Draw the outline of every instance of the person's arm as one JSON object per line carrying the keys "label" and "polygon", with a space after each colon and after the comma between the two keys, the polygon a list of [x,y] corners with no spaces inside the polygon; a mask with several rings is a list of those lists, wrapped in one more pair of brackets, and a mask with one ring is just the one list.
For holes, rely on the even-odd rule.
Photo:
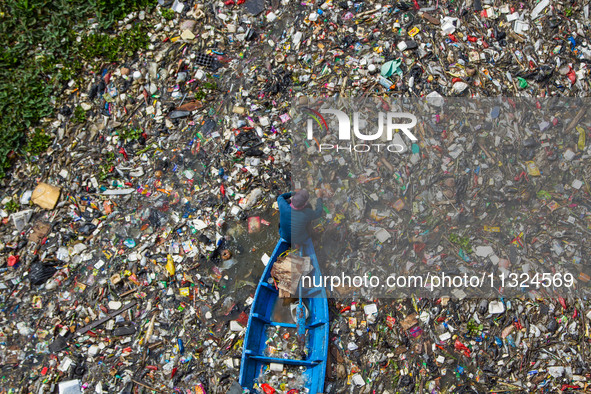
{"label": "person's arm", "polygon": [[278,201],[281,199],[287,200],[286,199],[291,197],[294,193],[292,192],[287,192],[282,194],[277,197],[277,201]]}
{"label": "person's arm", "polygon": [[278,206],[280,207],[284,205],[289,206],[289,204],[287,201],[287,199],[291,197],[293,194],[292,192],[288,192],[282,194],[277,197]]}
{"label": "person's arm", "polygon": [[323,207],[323,200],[320,198],[318,198],[316,202],[316,209],[312,211],[311,210],[310,218],[311,220],[316,219],[322,216],[324,212]]}

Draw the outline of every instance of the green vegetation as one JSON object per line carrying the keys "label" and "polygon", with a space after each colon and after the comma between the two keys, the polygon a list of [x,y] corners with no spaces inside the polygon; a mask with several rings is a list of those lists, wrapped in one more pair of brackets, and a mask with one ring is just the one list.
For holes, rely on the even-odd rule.
{"label": "green vegetation", "polygon": [[[79,84],[85,61],[94,69],[104,62],[120,61],[148,45],[146,24],[135,24],[131,30],[115,31],[116,22],[132,11],[147,9],[156,5],[156,0],[5,0],[0,2],[0,36],[2,43],[0,47],[0,111],[3,115],[0,119],[0,177],[4,177],[10,164],[8,157],[11,152],[22,153],[29,145],[25,135],[44,118],[54,113],[52,102],[56,102],[68,82],[73,79]],[[98,29],[89,34],[82,34],[92,25]],[[85,118],[79,112],[74,120],[82,123]]]}
{"label": "green vegetation", "polygon": [[144,131],[140,128],[132,128],[128,127],[122,129],[118,131],[118,134],[120,138],[126,141],[131,141],[139,139],[139,138],[143,132]]}
{"label": "green vegetation", "polygon": [[198,100],[203,100],[207,97],[207,93],[203,90],[202,89],[198,89],[195,93],[195,98]]}
{"label": "green vegetation", "polygon": [[73,123],[84,123],[86,120],[86,112],[81,106],[77,106],[74,111],[72,118]]}
{"label": "green vegetation", "polygon": [[140,155],[147,152],[148,151],[154,148],[154,145],[150,144],[148,145],[142,149],[141,148],[138,152],[137,150],[137,155]]}
{"label": "green vegetation", "polygon": [[472,253],[472,250],[473,251],[471,246],[469,237],[464,237],[451,233],[449,237],[449,241],[460,246],[466,253]]}
{"label": "green vegetation", "polygon": [[474,319],[470,319],[470,320],[467,324],[468,334],[472,337],[478,337],[482,331],[484,327],[483,324],[477,324],[475,320]]}
{"label": "green vegetation", "polygon": [[106,179],[111,171],[112,168],[115,162],[115,156],[114,152],[110,151],[104,159],[101,165],[100,166],[99,176],[99,180],[102,181]]}
{"label": "green vegetation", "polygon": [[43,152],[47,150],[52,141],[52,137],[43,130],[38,128],[36,128],[34,132],[29,135],[27,139],[27,144],[24,148],[26,152],[33,154],[38,154]]}
{"label": "green vegetation", "polygon": [[8,201],[4,207],[5,210],[9,213],[13,213],[18,211],[19,209],[19,204],[15,201],[12,199]]}
{"label": "green vegetation", "polygon": [[[203,84],[203,88],[205,89],[212,90],[216,90],[218,86],[217,87],[217,82],[204,82]],[[212,78],[214,77],[209,77]]]}
{"label": "green vegetation", "polygon": [[[213,81],[214,82],[209,82],[205,81],[196,91],[195,94],[195,98],[198,100],[204,100],[211,92],[212,91],[217,90],[218,86],[217,87],[217,82]],[[209,79],[213,79],[214,77],[209,74],[207,74],[207,78]]]}
{"label": "green vegetation", "polygon": [[114,36],[102,33],[96,33],[88,35],[83,38],[79,47],[79,53],[85,60],[100,59],[105,59],[111,62],[119,60],[126,56],[131,56],[139,50],[146,48],[149,42],[146,32],[147,30],[143,24],[137,24],[129,30]]}
{"label": "green vegetation", "polygon": [[174,19],[175,13],[172,9],[166,8],[165,8],[161,10],[162,17],[167,20],[170,20]]}

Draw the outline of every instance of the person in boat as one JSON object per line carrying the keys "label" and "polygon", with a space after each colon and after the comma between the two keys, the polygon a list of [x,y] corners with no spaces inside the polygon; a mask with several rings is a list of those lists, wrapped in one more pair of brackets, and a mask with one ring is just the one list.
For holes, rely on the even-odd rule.
{"label": "person in boat", "polygon": [[316,208],[313,210],[308,202],[309,198],[309,194],[307,190],[303,189],[296,192],[289,192],[280,195],[277,199],[280,215],[280,222],[279,235],[288,242],[294,245],[301,244],[310,237],[310,233],[309,228],[312,221],[322,216],[323,212],[323,203],[320,197],[316,200]]}

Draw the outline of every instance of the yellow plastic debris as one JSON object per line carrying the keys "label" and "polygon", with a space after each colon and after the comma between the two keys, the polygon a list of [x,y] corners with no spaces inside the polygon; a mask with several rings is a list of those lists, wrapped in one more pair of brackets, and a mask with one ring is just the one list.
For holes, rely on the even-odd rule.
{"label": "yellow plastic debris", "polygon": [[540,176],[541,174],[539,169],[536,163],[532,161],[527,161],[526,164],[528,175],[533,176]]}
{"label": "yellow plastic debris", "polygon": [[174,262],[171,255],[169,254],[167,257],[166,269],[168,272],[170,276],[174,276],[176,272]]}
{"label": "yellow plastic debris", "polygon": [[576,129],[579,133],[578,143],[577,146],[579,151],[584,151],[586,143],[586,134],[584,128],[580,127],[582,126],[577,126]]}

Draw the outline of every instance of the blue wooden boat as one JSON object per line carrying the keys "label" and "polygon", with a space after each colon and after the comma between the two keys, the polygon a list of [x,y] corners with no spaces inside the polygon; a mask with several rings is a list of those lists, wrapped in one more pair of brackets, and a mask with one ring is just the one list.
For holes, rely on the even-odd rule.
{"label": "blue wooden boat", "polygon": [[[309,394],[323,393],[326,369],[329,334],[329,314],[325,288],[305,289],[299,288],[299,304],[297,310],[302,311],[300,306],[304,304],[308,311],[308,315],[304,322],[307,333],[307,340],[308,354],[302,359],[289,359],[270,357],[266,356],[264,352],[266,345],[266,330],[267,326],[285,327],[302,331],[302,320],[297,324],[292,322],[278,321],[273,321],[273,314],[277,302],[281,302],[278,291],[271,280],[271,270],[278,257],[291,248],[287,241],[281,239],[276,246],[261,278],[255,293],[254,299],[250,312],[247,329],[245,335],[239,382],[241,386],[254,392],[253,385],[261,372],[268,368],[270,363],[278,363],[287,366],[303,366],[306,384]],[[311,238],[302,245],[300,252],[300,256],[309,256],[313,269],[308,275],[316,278],[316,283],[320,283],[320,269]]]}

